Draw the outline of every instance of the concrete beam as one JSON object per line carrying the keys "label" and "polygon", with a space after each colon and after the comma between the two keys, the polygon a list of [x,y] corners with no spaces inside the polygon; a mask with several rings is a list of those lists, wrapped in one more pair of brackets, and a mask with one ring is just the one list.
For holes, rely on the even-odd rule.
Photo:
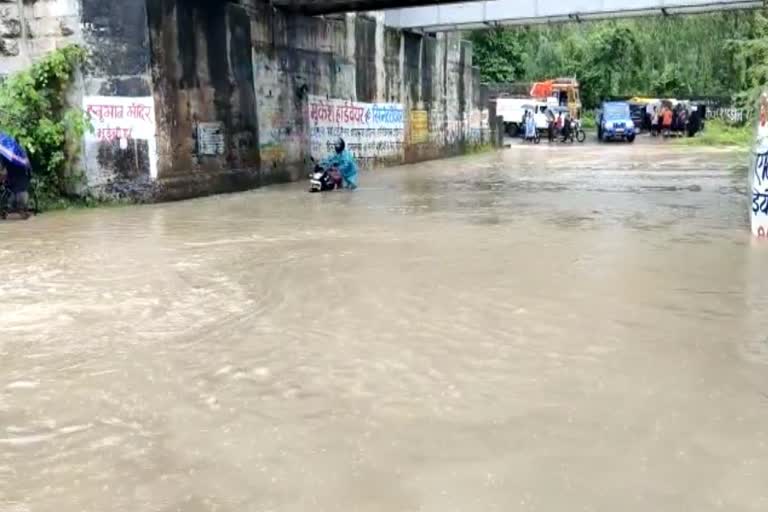
{"label": "concrete beam", "polygon": [[[276,7],[307,15],[314,15],[331,14],[347,12],[379,10],[413,7],[416,6],[431,6],[455,3],[462,0],[273,0],[272,4]],[[466,4],[466,0],[462,1]]]}
{"label": "concrete beam", "polygon": [[688,14],[728,10],[761,8],[766,6],[766,0],[572,0],[559,2],[548,0],[486,0],[485,1],[457,4],[445,6],[426,6],[388,10],[385,19],[387,25],[404,29],[419,29],[431,32],[488,28],[490,26],[523,25],[577,21],[638,16]]}

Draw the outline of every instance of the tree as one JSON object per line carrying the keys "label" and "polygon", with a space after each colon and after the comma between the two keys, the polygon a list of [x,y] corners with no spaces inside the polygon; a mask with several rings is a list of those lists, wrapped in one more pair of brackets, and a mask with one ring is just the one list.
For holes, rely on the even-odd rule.
{"label": "tree", "polygon": [[591,33],[588,39],[585,60],[581,66],[585,107],[595,107],[602,99],[620,95],[632,87],[640,70],[642,62],[634,32],[624,25],[606,25]]}
{"label": "tree", "polygon": [[745,82],[742,90],[735,95],[736,102],[748,111],[753,112],[756,107],[757,99],[768,85],[768,18],[764,9],[755,14],[753,29],[747,37],[741,40],[733,40],[728,43],[735,49],[737,57],[744,66],[745,72]]}
{"label": "tree", "polygon": [[690,97],[693,93],[693,86],[685,80],[686,78],[680,69],[671,65],[666,65],[661,73],[657,74],[650,82],[650,90],[654,95],[664,97]]}
{"label": "tree", "polygon": [[513,82],[521,76],[522,70],[521,48],[514,31],[496,29],[488,31],[475,31],[470,38],[473,42],[473,63],[480,67],[482,80],[493,83],[500,83]]}
{"label": "tree", "polygon": [[752,104],[755,92],[768,78],[768,23],[765,13],[737,12],[688,16],[648,17],[626,20],[614,20],[473,32],[472,37],[476,50],[475,62],[481,69],[481,75],[485,81],[535,81],[561,76],[574,76],[582,82],[582,98],[587,108],[594,107],[605,97],[633,95],[695,97],[727,97],[738,91],[749,89],[748,95]]}

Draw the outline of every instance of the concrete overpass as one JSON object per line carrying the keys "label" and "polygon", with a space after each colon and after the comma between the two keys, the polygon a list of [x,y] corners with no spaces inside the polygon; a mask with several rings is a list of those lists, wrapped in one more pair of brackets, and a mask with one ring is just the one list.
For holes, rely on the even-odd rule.
{"label": "concrete overpass", "polygon": [[490,0],[448,5],[436,5],[387,10],[385,19],[387,25],[404,29],[417,29],[430,32],[477,29],[509,25],[524,25],[652,15],[669,15],[711,12],[727,10],[765,8],[766,0],[569,0],[565,1],[541,0]]}
{"label": "concrete overpass", "polygon": [[[319,15],[358,11],[366,11],[390,9],[418,6],[432,6],[456,3],[462,0],[272,0],[270,4],[282,9],[308,15]],[[463,0],[462,4],[468,1]]]}

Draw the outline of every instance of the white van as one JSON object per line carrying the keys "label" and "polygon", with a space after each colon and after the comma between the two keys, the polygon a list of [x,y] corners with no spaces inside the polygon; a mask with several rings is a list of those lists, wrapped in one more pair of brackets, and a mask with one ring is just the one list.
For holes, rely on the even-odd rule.
{"label": "white van", "polygon": [[548,127],[546,115],[547,107],[547,103],[529,98],[499,98],[496,100],[497,108],[497,115],[503,117],[504,127],[506,134],[511,137],[515,137],[520,134],[523,128],[523,118],[526,110],[533,110],[537,129],[544,132]]}

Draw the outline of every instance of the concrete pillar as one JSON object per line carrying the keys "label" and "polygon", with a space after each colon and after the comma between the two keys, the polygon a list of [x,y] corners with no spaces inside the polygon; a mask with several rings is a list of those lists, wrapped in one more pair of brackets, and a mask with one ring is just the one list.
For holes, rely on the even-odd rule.
{"label": "concrete pillar", "polygon": [[751,202],[750,206],[751,226],[752,234],[756,237],[762,239],[768,239],[768,91],[764,91],[759,98],[757,133],[754,152],[750,175]]}

